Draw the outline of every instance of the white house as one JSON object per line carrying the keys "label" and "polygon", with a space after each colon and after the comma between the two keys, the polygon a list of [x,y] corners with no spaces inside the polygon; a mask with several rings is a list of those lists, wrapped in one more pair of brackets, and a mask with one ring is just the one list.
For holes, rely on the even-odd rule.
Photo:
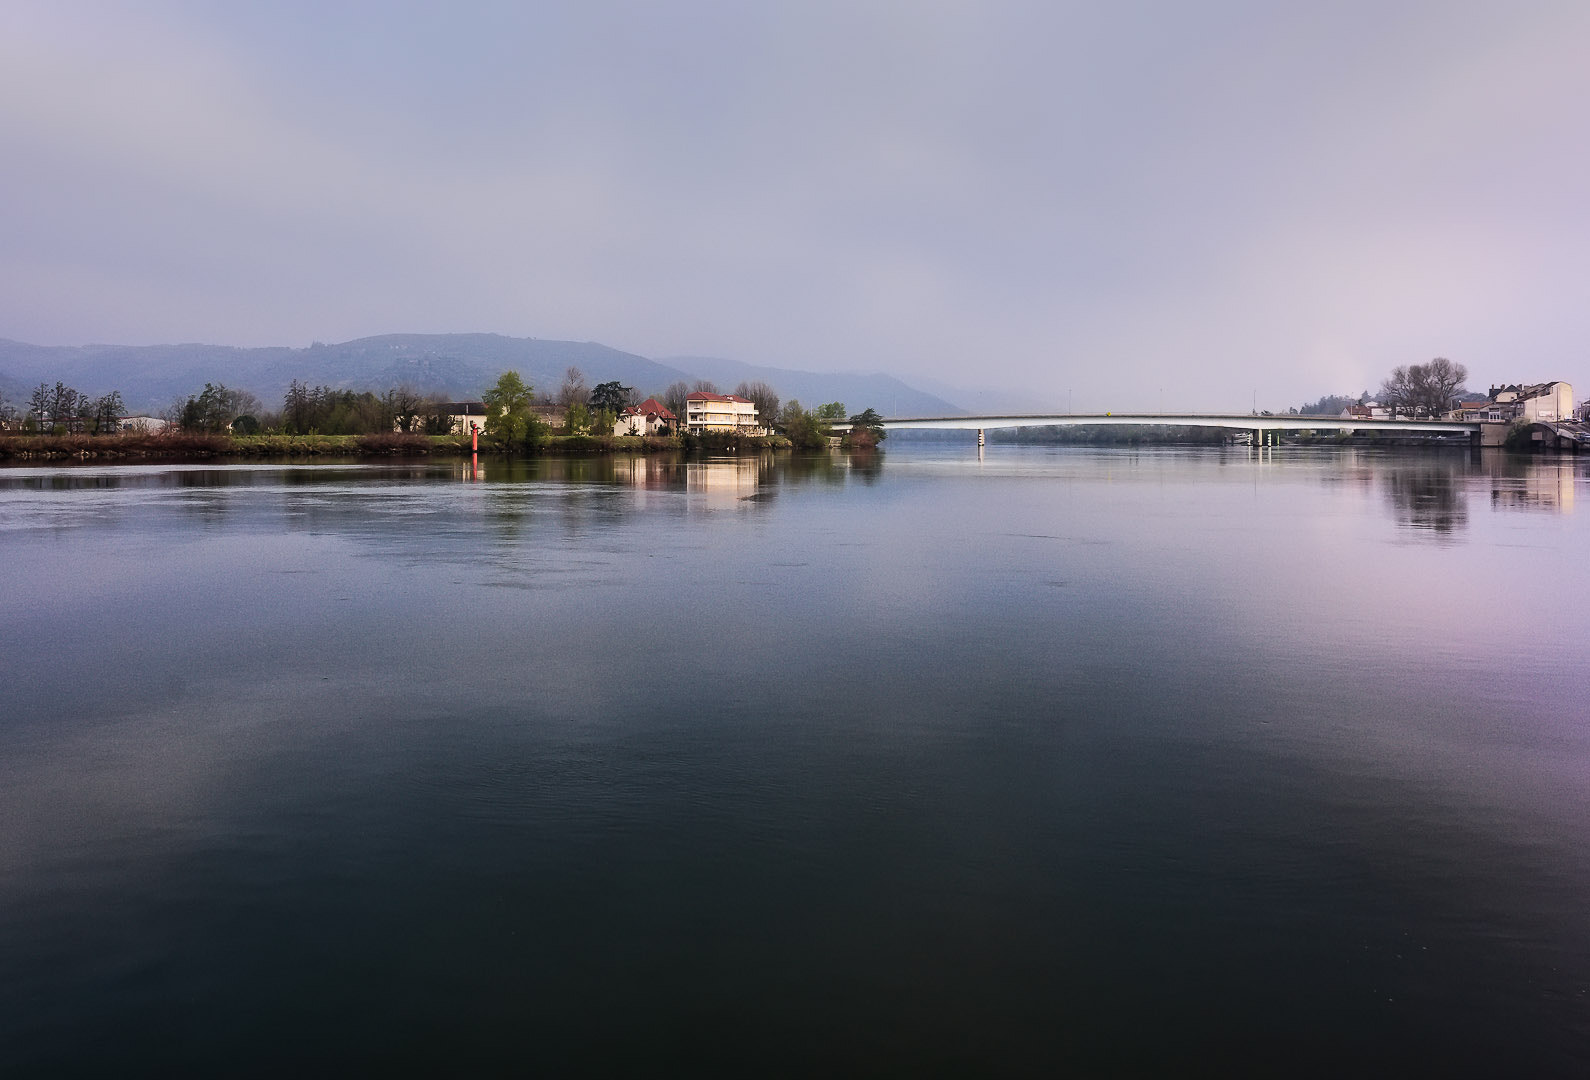
{"label": "white house", "polygon": [[626,407],[615,420],[614,435],[645,435],[668,434],[678,430],[679,422],[678,416],[654,398],[649,398],[639,405]]}
{"label": "white house", "polygon": [[120,430],[128,433],[158,434],[166,431],[174,426],[171,422],[160,418],[148,416],[124,416],[119,419]]}
{"label": "white house", "polygon": [[748,399],[732,395],[720,395],[698,391],[687,394],[685,424],[690,433],[717,432],[738,432],[746,434],[761,434],[755,403]]}

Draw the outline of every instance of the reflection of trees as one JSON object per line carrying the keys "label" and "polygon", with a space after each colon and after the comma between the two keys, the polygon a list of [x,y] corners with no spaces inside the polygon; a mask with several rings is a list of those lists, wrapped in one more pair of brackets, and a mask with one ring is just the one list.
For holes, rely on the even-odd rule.
{"label": "reflection of trees", "polygon": [[844,460],[837,455],[823,451],[814,453],[794,453],[781,462],[782,467],[777,472],[778,480],[794,485],[818,483],[841,485],[845,482],[846,469]]}
{"label": "reflection of trees", "polygon": [[1381,471],[1380,478],[1399,525],[1441,533],[1449,533],[1468,527],[1467,495],[1457,468],[1450,462],[1432,461],[1413,464],[1389,466]]}

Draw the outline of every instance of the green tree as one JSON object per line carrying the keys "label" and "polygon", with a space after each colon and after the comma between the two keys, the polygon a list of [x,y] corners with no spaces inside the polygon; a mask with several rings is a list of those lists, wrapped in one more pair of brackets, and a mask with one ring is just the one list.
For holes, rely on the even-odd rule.
{"label": "green tree", "polygon": [[626,404],[632,389],[615,380],[598,384],[590,394],[589,403],[592,408],[598,411],[606,411],[616,415]]}
{"label": "green tree", "polygon": [[532,398],[532,387],[525,383],[517,371],[512,370],[502,373],[493,388],[482,395],[487,412],[485,432],[488,437],[505,446],[529,442],[532,435],[530,406]]}
{"label": "green tree", "polygon": [[792,399],[783,406],[777,424],[795,449],[808,450],[825,449],[828,445],[828,426],[814,414],[805,410],[797,399]]}
{"label": "green tree", "polygon": [[836,401],[819,406],[814,413],[819,420],[836,421],[843,421],[847,415],[845,404]]}
{"label": "green tree", "polygon": [[592,422],[590,411],[584,403],[574,402],[567,407],[565,414],[565,431],[570,435],[585,433],[591,428]]}
{"label": "green tree", "polygon": [[228,388],[223,384],[212,384],[207,382],[203,391],[198,396],[190,396],[177,411],[177,421],[183,429],[192,431],[219,432],[226,430],[235,418],[245,413],[255,414],[261,411],[259,400],[250,392]]}
{"label": "green tree", "polygon": [[858,447],[871,447],[886,438],[887,433],[880,414],[870,407],[849,418],[850,430],[846,438],[847,445]]}

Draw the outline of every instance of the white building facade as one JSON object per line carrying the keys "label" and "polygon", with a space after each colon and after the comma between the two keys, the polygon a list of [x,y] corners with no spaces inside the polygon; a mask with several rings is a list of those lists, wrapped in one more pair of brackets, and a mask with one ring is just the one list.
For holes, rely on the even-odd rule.
{"label": "white building facade", "polygon": [[756,407],[751,400],[733,395],[721,395],[697,391],[687,395],[685,424],[688,431],[697,434],[708,432],[738,432],[744,434],[761,434]]}

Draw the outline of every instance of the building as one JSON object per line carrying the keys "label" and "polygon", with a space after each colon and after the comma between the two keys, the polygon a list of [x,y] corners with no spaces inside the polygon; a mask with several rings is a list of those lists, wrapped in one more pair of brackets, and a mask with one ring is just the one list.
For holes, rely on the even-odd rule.
{"label": "building", "polygon": [[698,391],[687,394],[685,423],[688,431],[693,434],[708,432],[737,432],[743,434],[763,434],[759,423],[755,404],[748,399],[732,395],[721,395]]}
{"label": "building", "polygon": [[1520,416],[1528,422],[1554,423],[1572,419],[1574,415],[1574,403],[1571,385],[1565,382],[1556,381],[1525,388],[1519,397]]}
{"label": "building", "polygon": [[614,435],[652,435],[677,433],[679,426],[679,417],[653,397],[638,405],[626,407],[617,418],[614,428]]}
{"label": "building", "polygon": [[450,421],[449,431],[444,432],[435,432],[431,434],[458,434],[467,435],[474,431],[484,431],[487,415],[487,408],[482,401],[466,401],[462,402],[448,402],[438,405],[435,410],[437,414],[446,415]]}
{"label": "building", "polygon": [[118,419],[121,432],[149,434],[158,434],[176,428],[171,422],[160,418],[149,416],[125,416]]}

